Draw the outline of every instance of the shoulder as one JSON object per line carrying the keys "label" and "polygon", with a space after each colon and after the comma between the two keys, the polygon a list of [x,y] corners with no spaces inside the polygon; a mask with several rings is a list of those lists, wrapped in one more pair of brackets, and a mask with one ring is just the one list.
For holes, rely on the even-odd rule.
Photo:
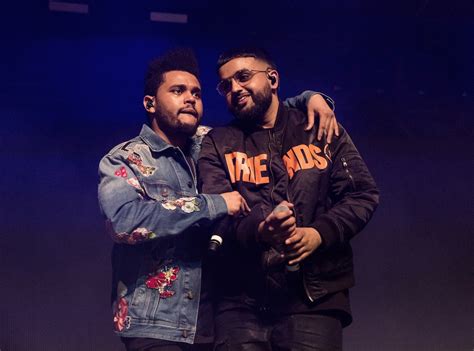
{"label": "shoulder", "polygon": [[123,142],[115,146],[108,151],[102,159],[109,158],[121,158],[125,156],[126,157],[130,152],[135,150],[145,144],[142,139],[138,136]]}
{"label": "shoulder", "polygon": [[303,112],[296,108],[293,108],[284,106],[284,111],[285,109],[288,116],[288,117],[292,124],[296,125],[303,124],[305,125],[307,121],[307,117],[306,113]]}
{"label": "shoulder", "polygon": [[242,130],[235,125],[233,124],[227,124],[229,125],[213,128],[210,132],[209,130],[208,136],[214,139],[229,138],[239,135],[243,133]]}

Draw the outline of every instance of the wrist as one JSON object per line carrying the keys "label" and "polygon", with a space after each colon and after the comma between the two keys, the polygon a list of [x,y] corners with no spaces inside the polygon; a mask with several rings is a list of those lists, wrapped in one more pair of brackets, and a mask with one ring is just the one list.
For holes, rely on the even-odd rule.
{"label": "wrist", "polygon": [[[317,92],[313,95],[319,95],[326,103],[331,109],[334,113],[335,109],[335,101],[329,96],[321,92]],[[312,95],[311,98],[313,97]]]}

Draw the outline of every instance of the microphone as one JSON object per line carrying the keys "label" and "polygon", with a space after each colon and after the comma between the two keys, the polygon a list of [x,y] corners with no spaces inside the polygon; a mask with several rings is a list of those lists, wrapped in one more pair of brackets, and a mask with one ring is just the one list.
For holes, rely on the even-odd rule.
{"label": "microphone", "polygon": [[214,234],[211,237],[208,246],[208,251],[212,253],[216,253],[222,245],[224,240],[223,238],[224,234],[231,223],[231,216],[227,215],[225,217],[219,221],[214,230]]}
{"label": "microphone", "polygon": [[[291,265],[290,265],[287,263],[285,267],[286,267],[286,271],[289,272],[294,273],[292,272],[297,272],[300,270],[300,266],[298,263]],[[278,206],[274,208],[273,213],[275,214],[286,211],[290,210],[290,208],[288,206],[284,205],[278,205]]]}

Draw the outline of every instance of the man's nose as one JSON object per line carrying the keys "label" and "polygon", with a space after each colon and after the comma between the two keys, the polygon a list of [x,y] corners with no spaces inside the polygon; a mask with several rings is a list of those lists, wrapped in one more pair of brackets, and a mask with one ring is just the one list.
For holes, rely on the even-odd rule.
{"label": "man's nose", "polygon": [[185,99],[185,103],[189,103],[194,105],[196,102],[196,98],[193,93],[189,92],[187,94],[186,92]]}
{"label": "man's nose", "polygon": [[233,93],[242,91],[242,87],[233,77],[231,80],[231,90],[229,90]]}

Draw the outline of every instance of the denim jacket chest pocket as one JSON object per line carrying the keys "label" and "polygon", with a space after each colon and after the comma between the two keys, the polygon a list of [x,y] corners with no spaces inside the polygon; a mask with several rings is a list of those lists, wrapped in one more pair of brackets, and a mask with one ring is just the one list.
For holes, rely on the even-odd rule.
{"label": "denim jacket chest pocket", "polygon": [[147,196],[151,199],[161,202],[173,201],[184,197],[195,196],[196,194],[193,180],[186,169],[180,164],[175,161],[171,162],[167,157],[159,157],[152,162],[156,165],[156,169],[152,175],[146,176],[142,174],[139,175],[141,183]]}

